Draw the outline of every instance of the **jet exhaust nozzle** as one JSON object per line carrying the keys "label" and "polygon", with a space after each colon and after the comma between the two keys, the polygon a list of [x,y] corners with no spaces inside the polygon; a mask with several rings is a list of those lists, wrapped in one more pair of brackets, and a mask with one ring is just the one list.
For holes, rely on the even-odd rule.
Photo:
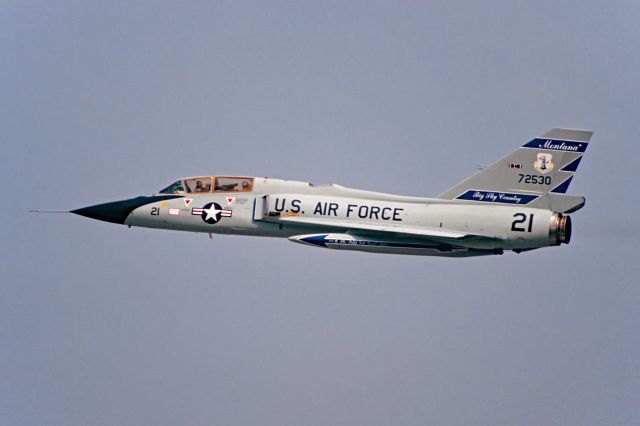
{"label": "jet exhaust nozzle", "polygon": [[552,246],[563,244],[567,244],[571,241],[572,227],[572,222],[570,216],[564,216],[560,213],[557,213],[552,216],[549,233],[550,243]]}

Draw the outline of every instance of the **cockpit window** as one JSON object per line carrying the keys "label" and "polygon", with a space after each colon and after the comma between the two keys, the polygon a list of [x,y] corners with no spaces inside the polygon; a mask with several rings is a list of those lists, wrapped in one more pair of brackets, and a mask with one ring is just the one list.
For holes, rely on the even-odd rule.
{"label": "cockpit window", "polygon": [[159,191],[159,193],[170,194],[175,194],[184,192],[184,191],[181,179],[177,181]]}
{"label": "cockpit window", "polygon": [[254,178],[248,177],[219,177],[203,176],[201,177],[193,177],[180,179],[159,191],[159,193],[167,194],[190,193],[211,193],[213,188],[213,192],[249,192],[253,190]]}
{"label": "cockpit window", "polygon": [[208,177],[198,177],[186,179],[184,180],[187,193],[205,193],[211,191],[212,177],[206,176]]}
{"label": "cockpit window", "polygon": [[215,180],[214,192],[248,192],[252,190],[253,184],[253,178],[237,177],[216,177]]}

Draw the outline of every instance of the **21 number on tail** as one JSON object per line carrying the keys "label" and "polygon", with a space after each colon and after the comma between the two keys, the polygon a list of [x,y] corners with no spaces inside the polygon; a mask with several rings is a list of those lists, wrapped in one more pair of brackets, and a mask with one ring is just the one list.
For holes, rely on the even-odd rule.
{"label": "21 number on tail", "polygon": [[[511,230],[519,232],[532,232],[533,218],[534,214],[527,215],[523,213],[517,213],[512,216],[516,218],[512,223]],[[528,224],[526,229],[523,227],[519,227],[520,224]]]}

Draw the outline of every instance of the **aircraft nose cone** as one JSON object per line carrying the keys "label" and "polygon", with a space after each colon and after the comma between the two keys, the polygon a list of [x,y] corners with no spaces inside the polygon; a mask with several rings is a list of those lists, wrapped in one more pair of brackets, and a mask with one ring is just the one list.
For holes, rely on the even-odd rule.
{"label": "aircraft nose cone", "polygon": [[100,204],[73,210],[71,212],[85,217],[113,223],[123,224],[130,213],[137,208],[150,203],[174,198],[178,198],[181,196],[169,195],[161,196],[142,196],[130,199]]}
{"label": "aircraft nose cone", "polygon": [[125,200],[121,201],[111,202],[86,207],[74,210],[70,212],[76,214],[86,217],[113,223],[124,224],[124,222],[129,213],[133,210],[130,206],[129,200]]}

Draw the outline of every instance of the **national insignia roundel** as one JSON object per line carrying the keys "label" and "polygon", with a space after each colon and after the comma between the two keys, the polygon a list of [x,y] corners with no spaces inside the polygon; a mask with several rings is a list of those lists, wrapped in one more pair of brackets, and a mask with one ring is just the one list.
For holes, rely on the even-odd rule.
{"label": "national insignia roundel", "polygon": [[223,209],[218,203],[212,202],[208,203],[201,208],[192,208],[192,215],[199,215],[202,219],[202,220],[208,224],[214,224],[218,222],[222,217],[231,217],[232,211],[227,209]]}

